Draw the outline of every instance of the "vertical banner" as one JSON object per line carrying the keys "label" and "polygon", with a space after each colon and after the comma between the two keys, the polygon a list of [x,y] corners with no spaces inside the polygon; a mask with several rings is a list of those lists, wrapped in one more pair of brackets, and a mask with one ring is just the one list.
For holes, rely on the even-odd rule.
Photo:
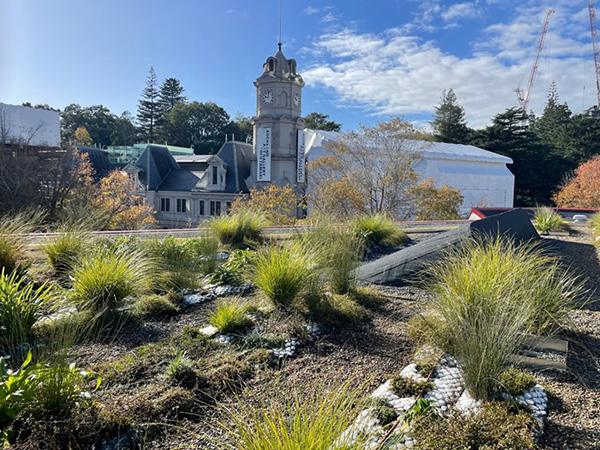
{"label": "vertical banner", "polygon": [[257,181],[271,181],[271,141],[272,137],[271,132],[271,128],[261,128],[263,127],[257,129]]}
{"label": "vertical banner", "polygon": [[298,183],[304,183],[306,180],[305,169],[306,171],[305,150],[305,135],[304,130],[297,129],[297,175],[296,179]]}

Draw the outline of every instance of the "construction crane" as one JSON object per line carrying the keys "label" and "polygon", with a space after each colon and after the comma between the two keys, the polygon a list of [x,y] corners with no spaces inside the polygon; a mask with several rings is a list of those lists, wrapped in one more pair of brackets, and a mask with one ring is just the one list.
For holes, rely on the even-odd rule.
{"label": "construction crane", "polygon": [[593,0],[589,0],[589,4],[588,6],[589,12],[590,26],[592,41],[594,57],[596,78],[597,96],[597,107],[600,107],[600,53],[597,42],[596,26],[595,11]]}
{"label": "construction crane", "polygon": [[[550,8],[547,10],[539,38],[536,56],[530,74],[527,89],[524,93],[520,86],[521,82],[515,91],[520,105],[524,113],[526,113],[529,105],[532,90],[535,80],[540,59],[549,25],[550,17],[556,10]],[[593,0],[589,0],[591,4]]]}

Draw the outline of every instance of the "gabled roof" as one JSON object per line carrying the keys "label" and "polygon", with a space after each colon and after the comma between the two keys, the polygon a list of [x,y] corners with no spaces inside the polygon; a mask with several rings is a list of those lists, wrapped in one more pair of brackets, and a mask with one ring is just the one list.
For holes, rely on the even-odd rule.
{"label": "gabled roof", "polygon": [[108,159],[106,152],[100,149],[92,147],[76,147],[79,152],[83,154],[87,155],[89,161],[91,166],[94,171],[94,177],[97,181],[105,177],[116,168]]}
{"label": "gabled roof", "polygon": [[217,155],[220,158],[227,164],[228,168],[226,182],[225,192],[233,193],[237,193],[241,192],[248,193],[249,191],[245,181],[250,175],[250,159],[252,155],[253,147],[251,144],[233,141],[230,141],[223,144]]}
{"label": "gabled roof", "polygon": [[136,165],[142,169],[139,176],[141,183],[149,190],[156,190],[166,178],[170,171],[181,169],[166,147],[154,145],[148,145],[144,151],[137,160]]}

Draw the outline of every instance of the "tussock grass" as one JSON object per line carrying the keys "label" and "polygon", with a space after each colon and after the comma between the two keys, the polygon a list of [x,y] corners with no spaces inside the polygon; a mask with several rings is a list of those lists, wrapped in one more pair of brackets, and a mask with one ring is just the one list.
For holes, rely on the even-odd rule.
{"label": "tussock grass", "polygon": [[541,207],[536,210],[533,222],[534,226],[540,233],[547,234],[551,231],[567,231],[569,228],[567,222],[563,220],[561,216],[549,207]]}
{"label": "tussock grass", "polygon": [[274,305],[286,307],[290,305],[309,284],[311,276],[311,261],[308,255],[291,247],[270,246],[261,248],[257,253],[253,279],[254,283]]}
{"label": "tussock grass", "polygon": [[79,309],[96,312],[113,311],[123,305],[123,300],[129,296],[146,294],[154,287],[158,274],[158,267],[155,260],[149,257],[142,251],[133,250],[125,252],[118,249],[114,250],[99,247],[79,260],[75,265],[73,287],[71,294],[71,300]]}
{"label": "tussock grass", "polygon": [[362,388],[352,389],[350,383],[328,386],[315,382],[313,387],[298,387],[272,383],[273,389],[270,395],[258,402],[251,398],[239,398],[236,406],[223,408],[223,414],[233,426],[220,422],[219,426],[228,436],[229,444],[220,444],[218,447],[235,450],[297,450],[303,449],[322,450],[336,449],[356,450],[365,448],[366,436],[359,436],[355,442],[343,438],[343,433],[352,423],[359,412],[368,405]]}
{"label": "tussock grass", "polygon": [[489,238],[466,241],[429,268],[427,280],[434,295],[431,313],[423,317],[423,323],[431,329],[431,336],[435,343],[458,359],[462,367],[466,385],[470,393],[479,399],[488,400],[497,388],[501,375],[510,365],[510,357],[521,346],[526,331],[543,332],[561,324],[569,310],[577,306],[583,287],[576,278],[559,269],[555,260],[542,252],[539,246],[533,244],[519,245],[509,239]]}
{"label": "tussock grass", "polygon": [[263,231],[266,225],[266,219],[260,214],[249,212],[234,214],[213,218],[209,223],[209,227],[213,234],[221,244],[229,246],[232,248],[240,248],[255,243],[261,242],[263,237]]}
{"label": "tussock grass", "polygon": [[318,222],[307,232],[302,234],[296,239],[295,246],[297,252],[306,255],[311,261],[311,276],[316,277],[328,286],[331,291],[336,294],[347,294],[356,284],[354,270],[360,263],[364,248],[360,239],[349,229],[330,225],[323,222]]}
{"label": "tussock grass", "polygon": [[17,269],[22,275],[26,269],[24,251],[27,244],[25,235],[35,231],[43,219],[45,214],[38,210],[27,210],[19,213],[6,214],[0,218],[0,268],[4,268],[8,275]]}
{"label": "tussock grass", "polygon": [[223,333],[229,333],[241,331],[247,328],[252,324],[252,320],[248,315],[248,306],[238,299],[231,299],[227,300],[223,300],[218,303],[215,311],[209,316],[209,323]]}
{"label": "tussock grass", "polygon": [[362,216],[351,222],[350,227],[354,232],[358,236],[364,240],[367,246],[382,245],[396,246],[406,242],[408,238],[407,234],[396,225],[392,219],[381,213]]}
{"label": "tussock grass", "polygon": [[217,241],[207,236],[203,236],[195,238],[180,240],[170,237],[161,239],[157,238],[143,242],[142,246],[150,256],[156,259],[161,269],[161,279],[167,289],[173,289],[177,290],[198,288],[200,281],[200,275],[204,275],[213,271],[216,265],[216,254],[218,247]]}
{"label": "tussock grass", "polygon": [[59,235],[44,243],[41,247],[45,254],[56,275],[66,275],[72,273],[73,267],[77,259],[81,257],[85,250],[90,247],[91,235],[87,233],[83,233],[74,231],[64,231]]}
{"label": "tussock grass", "polygon": [[137,314],[145,316],[158,317],[163,317],[175,315],[179,312],[178,306],[166,296],[156,295],[150,295],[139,298],[134,304],[134,309]]}
{"label": "tussock grass", "polygon": [[34,325],[50,308],[54,302],[54,297],[50,287],[43,285],[37,288],[27,282],[14,271],[9,274],[3,267],[0,271],[0,351],[8,353],[17,345],[32,342]]}

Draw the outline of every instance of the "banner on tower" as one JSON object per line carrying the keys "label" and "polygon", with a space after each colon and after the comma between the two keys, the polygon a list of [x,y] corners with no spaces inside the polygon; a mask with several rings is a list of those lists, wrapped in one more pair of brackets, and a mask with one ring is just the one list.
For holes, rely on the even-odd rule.
{"label": "banner on tower", "polygon": [[271,128],[266,127],[262,127],[257,129],[257,181],[271,181],[271,138],[272,140]]}
{"label": "banner on tower", "polygon": [[306,181],[306,177],[305,170],[306,172],[305,149],[305,135],[304,130],[299,129],[297,132],[297,175],[296,177],[297,183],[303,183]]}

